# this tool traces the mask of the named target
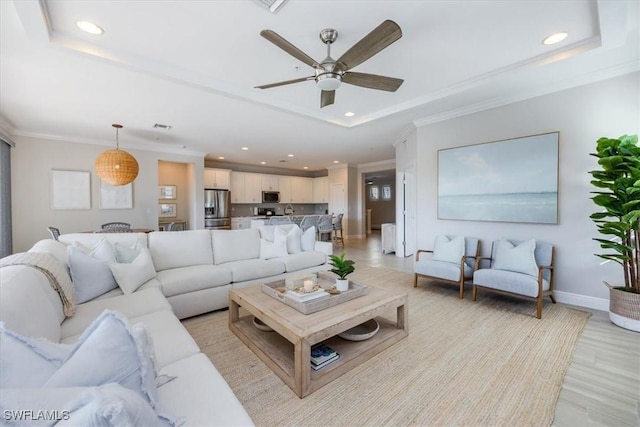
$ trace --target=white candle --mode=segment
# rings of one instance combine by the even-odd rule
[[[306,280],[303,282],[304,290],[307,292],[311,292],[313,289],[314,285],[312,280]]]

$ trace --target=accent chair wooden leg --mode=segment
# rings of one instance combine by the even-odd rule
[[[475,284],[473,284],[472,291],[472,301],[476,301],[477,293],[477,288]]]
[[[555,305],[556,301],[553,295],[550,294],[549,296],[553,304],[554,303]]]
[[[460,299],[464,299],[464,281],[461,281],[459,288],[459,297]]]
[[[537,299],[537,318],[541,320],[542,314],[543,300],[543,296],[541,295],[539,295]]]
[[[418,275],[414,273],[414,278],[413,287],[416,288],[417,286],[418,279]]]

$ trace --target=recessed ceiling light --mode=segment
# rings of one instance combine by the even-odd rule
[[[340,162],[338,160],[334,160],[333,163],[336,164]]]
[[[245,151],[249,150],[249,148],[247,147],[241,147],[241,149]]]
[[[558,43],[562,41],[567,38],[568,34],[569,33],[563,32],[559,32],[552,34],[543,40],[543,44],[548,45],[550,45]]]
[[[346,112],[344,115],[347,117],[352,117],[356,114],[353,112]]]
[[[288,157],[294,157],[294,155],[292,154],[288,154]]]
[[[80,29],[86,32],[91,34],[98,35],[103,34],[103,29],[97,25],[91,22],[87,21],[77,21],[76,24]]]
[[[261,161],[260,164],[264,165],[267,163],[265,161]]]
[[[226,158],[223,156],[219,156],[218,158],[219,160],[223,160]]]
[[[304,170],[308,169],[308,166],[304,166],[303,169],[306,169]]]

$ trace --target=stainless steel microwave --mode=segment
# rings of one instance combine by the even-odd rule
[[[280,199],[280,193],[276,191],[262,191],[262,203],[279,203]]]

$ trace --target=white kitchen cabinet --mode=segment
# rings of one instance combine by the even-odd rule
[[[279,176],[279,185],[280,199],[280,203],[292,203],[291,183],[292,177],[288,176]]]
[[[204,168],[204,189],[229,189],[230,187],[231,171],[222,169]]]
[[[249,217],[232,217],[231,220],[231,229],[233,230],[246,229],[250,228],[251,224],[251,218]]]
[[[230,184],[231,202],[234,203],[245,203],[246,196],[245,185],[245,179],[246,173],[233,171],[231,174]]]
[[[319,177],[313,179],[313,203],[329,203],[329,184],[328,177]]]
[[[279,189],[279,176],[277,175],[273,175],[265,174],[261,176],[262,184],[262,191],[278,191]]]
[[[262,174],[247,173],[245,176],[245,203],[262,203]]]
[[[292,203],[313,203],[313,183],[312,178],[300,177],[291,177],[291,195]]]

